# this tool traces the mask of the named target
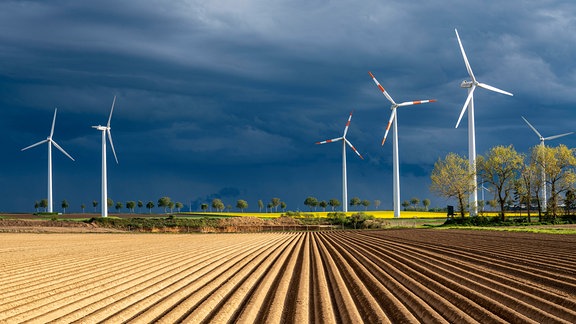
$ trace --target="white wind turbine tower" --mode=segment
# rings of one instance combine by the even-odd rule
[[[574,132],[565,133],[563,134],[546,137],[544,137],[538,132],[536,128],[532,125],[522,116],[521,115],[522,118],[527,124],[536,134],[539,138],[540,142],[540,144],[543,148],[545,145],[545,141],[547,140],[551,140],[555,139],[569,135],[574,134]],[[541,182],[542,180],[541,189],[541,205],[545,209],[546,204],[547,200],[547,193],[545,180],[546,178],[545,172],[545,168],[543,167],[541,171]]]
[[[112,115],[114,108],[116,97],[115,95],[113,101],[108,121],[106,126],[102,126],[100,125],[91,127],[102,132],[102,178],[101,201],[101,217],[108,217],[107,194],[107,174],[106,151],[106,134],[113,152],[117,165],[118,164],[118,160],[115,152],[110,130],[111,130],[110,124]]]
[[[48,143],[48,199],[47,197],[48,203],[48,212],[51,213],[53,212],[53,206],[52,183],[52,145],[53,145],[69,158],[73,161],[75,160],[63,149],[52,139],[54,131],[56,117],[57,113],[57,109],[55,109],[52,126],[49,137],[46,139],[22,149],[21,151],[23,151],[36,146],[46,143]]]
[[[432,102],[436,102],[436,99],[426,100],[408,101],[397,104],[381,85],[370,71],[368,72],[377,86],[384,95],[391,103],[391,115],[387,125],[385,134],[381,144],[384,145],[386,139],[392,122],[394,126],[393,129],[393,183],[394,217],[399,218],[400,216],[400,184],[399,169],[398,146],[397,112],[396,111],[398,107],[420,104]]]
[[[342,137],[340,137],[328,140],[315,143],[316,144],[322,144],[340,141],[343,141],[343,158],[342,156],[343,162],[343,204],[342,202],[343,208],[343,212],[348,212],[347,204],[348,206],[347,191],[347,182],[346,159],[346,145],[350,146],[351,149],[362,159],[363,159],[362,155],[358,152],[354,146],[347,140],[346,136],[351,120],[353,112],[351,112],[345,127]]]
[[[473,73],[465,52],[463,46],[456,29],[455,31],[462,55],[469,75],[472,81],[464,81],[460,84],[462,88],[468,88],[468,95],[464,104],[457,122],[455,128],[458,128],[460,122],[466,109],[468,109],[468,135],[469,157],[470,171],[473,172],[473,178],[471,181],[474,188],[469,198],[470,210],[470,216],[477,216],[477,188],[476,165],[476,156],[475,133],[474,110],[473,94],[476,87],[480,87],[492,91],[511,96],[514,94],[508,92],[480,82],[478,82]]]

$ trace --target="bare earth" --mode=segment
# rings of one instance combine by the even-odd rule
[[[0,322],[11,323],[28,321],[38,323],[79,321],[90,323],[103,321],[115,323],[124,322],[240,322],[303,323],[307,322],[344,323],[378,322],[475,323],[519,322],[526,323],[576,323],[576,235],[555,235],[477,231],[407,229],[363,232],[342,231],[240,234],[193,234],[51,233],[0,233]]]

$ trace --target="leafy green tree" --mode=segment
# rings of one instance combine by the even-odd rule
[[[430,203],[431,203],[429,199],[425,198],[427,199],[423,199],[422,203],[426,211],[430,210],[429,209]]]
[[[94,200],[92,203],[94,210],[95,213],[96,211],[96,209],[98,205],[98,201]]]
[[[287,205],[283,200],[280,204],[280,206],[283,212],[284,211],[285,213],[287,206]]]
[[[44,212],[46,212],[48,205],[48,200],[46,199],[42,199],[39,204],[40,208],[43,208],[44,210]]]
[[[173,213],[173,209],[175,208],[175,202],[171,201],[170,201],[168,205],[168,207],[170,211],[170,213]]]
[[[268,212],[272,212],[273,205],[272,202],[269,202],[267,205],[267,212],[270,211]]]
[[[331,198],[333,199],[330,199],[328,203],[331,207],[332,211],[334,211],[337,207],[341,206],[341,202],[337,199],[335,198]]]
[[[178,213],[180,213],[182,208],[183,208],[183,204],[180,202],[176,202],[175,205],[175,207]]]
[[[63,208],[63,213],[66,213],[66,210],[69,206],[68,202],[66,201],[68,200],[63,200],[61,204],[62,210]]]
[[[237,200],[236,207],[237,208],[241,210],[241,212],[244,212],[245,209],[248,208],[248,204],[246,200],[245,200],[239,199],[241,200]]]
[[[127,201],[126,204],[126,208],[128,209],[129,213],[133,213],[136,205],[136,202],[132,201]]]
[[[355,206],[359,206],[361,205],[361,201],[359,197],[353,197],[350,201],[350,206],[355,207]]]
[[[116,208],[117,212],[121,212],[120,211],[123,207],[123,203],[121,202],[116,202],[115,206],[115,210]]]
[[[158,201],[157,206],[160,208],[164,208],[164,213],[167,213],[167,209],[169,208],[171,201],[170,197],[165,196],[158,199]]]
[[[114,207],[114,202],[111,198],[107,198],[107,203],[108,209],[112,208],[113,205]]]
[[[554,220],[556,218],[560,194],[572,188],[576,180],[576,175],[574,171],[576,163],[575,149],[570,149],[562,144],[554,148],[539,145],[535,147],[532,154],[537,156],[535,158],[541,168],[545,169],[546,182],[550,187],[550,198],[548,201],[548,212]]]
[[[379,200],[374,200],[374,206],[376,210],[378,209],[381,204],[381,201]]]
[[[361,201],[361,205],[364,206],[365,211],[367,210],[370,205],[370,201],[365,199]]]
[[[314,207],[314,211],[315,209],[318,205],[319,202],[318,202],[317,198],[310,196],[306,198],[304,202],[304,205],[309,207],[310,209],[311,212]]]
[[[262,200],[258,200],[259,213],[260,212],[261,212],[264,207],[263,201]]]
[[[207,212],[206,211],[208,208],[208,204],[206,203],[202,203],[201,205],[201,209],[203,212]]]
[[[412,199],[411,197],[410,203],[413,207],[413,208],[415,211],[417,206],[420,202],[419,198],[415,197],[413,197]]]
[[[324,200],[320,201],[319,201],[318,205],[324,210],[322,211],[326,211],[326,207],[328,206],[328,203]]]
[[[137,205],[139,209],[139,213],[141,213],[141,209],[144,205],[142,201],[140,200],[138,200]]]
[[[280,198],[272,198],[271,201],[272,207],[276,208],[275,209],[275,212],[277,212],[277,209],[281,202]]]
[[[456,198],[460,209],[461,217],[464,217],[466,203],[465,202],[469,194],[474,188],[471,184],[473,178],[473,174],[470,170],[468,160],[460,155],[453,153],[449,153],[444,160],[439,159],[435,164],[431,176],[431,183],[430,190],[440,196],[448,198]]]
[[[514,188],[514,183],[519,174],[524,162],[524,156],[520,154],[511,146],[498,146],[491,148],[485,156],[478,156],[477,161],[477,169],[484,181],[493,185],[495,189],[495,194],[500,206],[500,217],[503,222],[505,219],[505,205],[511,196],[511,193]]]
[[[38,201],[35,201],[34,207],[35,209],[35,211],[37,214],[40,204]]]
[[[409,206],[410,206],[410,202],[408,200],[404,200],[401,205],[403,206],[405,211],[406,211]]]
[[[219,212],[223,211],[225,207],[225,206],[221,199],[216,198],[214,199],[213,199],[211,204],[214,209]]]
[[[83,202],[81,205],[82,214],[83,213],[84,214],[86,206]]]
[[[149,210],[149,214],[151,213],[151,209],[155,207],[154,202],[150,201],[146,204],[146,208],[150,209]]]

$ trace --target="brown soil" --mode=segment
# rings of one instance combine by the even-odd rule
[[[291,323],[314,322],[419,322],[450,323],[473,322],[576,323],[576,235],[556,235],[478,231],[408,229],[380,231],[340,231],[242,234],[172,235],[118,234],[70,234],[0,233],[0,322],[102,322],[286,322]]]

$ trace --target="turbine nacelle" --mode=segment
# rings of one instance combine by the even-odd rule
[[[461,88],[471,88],[474,84],[474,82],[473,81],[463,80],[460,85]]]
[[[92,128],[102,131],[106,131],[110,129],[109,127],[99,125],[97,126],[92,126]]]

